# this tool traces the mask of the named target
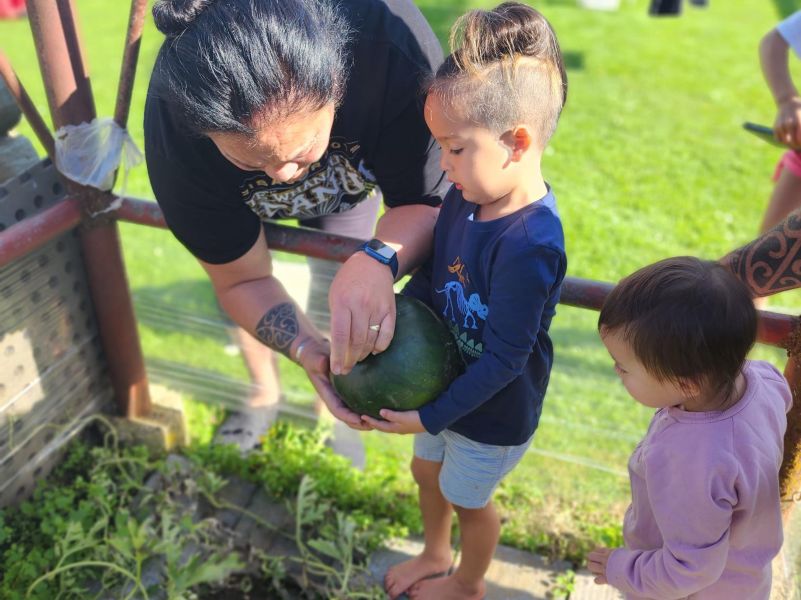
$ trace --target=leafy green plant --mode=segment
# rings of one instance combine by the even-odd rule
[[[330,502],[323,500],[315,490],[315,482],[307,476],[301,480],[297,495],[295,541],[300,552],[304,575],[310,575],[306,579],[307,587],[315,587],[330,594],[329,598],[383,598],[383,592],[379,589],[364,591],[350,591],[353,577],[366,571],[353,562],[358,552],[363,554],[363,545],[364,533],[357,530],[356,523],[342,512],[334,511]],[[304,530],[317,530],[318,535],[310,539],[305,539]],[[315,579],[320,579],[322,584],[315,584]],[[334,522],[329,520],[333,512]]]
[[[272,588],[276,597],[357,599],[381,597],[380,590],[367,586],[363,563],[370,547],[388,530],[380,520],[366,522],[379,525],[377,534],[338,508],[335,502],[323,496],[312,477],[300,477],[289,507],[296,520],[293,531],[281,531],[254,512],[219,498],[219,494],[226,482],[220,472],[260,473],[261,462],[219,449],[206,452],[209,464],[197,459],[204,452],[194,452],[194,460],[150,460],[144,447],[121,448],[114,430],[104,418],[94,418],[107,430],[101,445],[93,447],[83,440],[72,444],[65,460],[35,492],[34,497],[17,508],[0,511],[0,598],[11,600],[71,600],[105,597],[148,600],[157,593],[171,600],[194,600],[202,590],[237,589]],[[254,549],[244,553],[231,551],[232,532],[223,530],[215,517],[202,518],[199,509],[201,499],[214,509],[234,510],[293,543],[298,552],[282,556],[269,555]],[[258,577],[243,572],[248,563],[257,564]],[[321,443],[317,448],[324,456],[327,450]],[[298,441],[288,429],[284,435]]]
[[[365,543],[368,550],[374,549],[387,537],[404,535],[410,531],[421,531],[421,525],[415,489],[407,470],[384,470],[368,465],[364,473],[354,470],[345,458],[337,455],[325,445],[326,430],[299,428],[285,422],[278,422],[268,433],[264,440],[262,451],[242,457],[235,448],[223,446],[206,446],[193,448],[189,454],[193,460],[225,477],[234,475],[255,483],[261,484],[274,496],[285,499],[295,499],[305,475],[314,480],[316,492],[339,510],[348,514],[358,527],[369,532]]]
[[[549,600],[568,600],[575,589],[575,573],[572,569],[559,574],[555,578],[554,584],[548,592],[548,596]]]

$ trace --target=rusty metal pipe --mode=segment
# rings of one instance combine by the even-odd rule
[[[129,417],[142,416],[151,412],[150,395],[131,297],[128,289],[116,221],[106,218],[94,218],[98,207],[106,206],[111,202],[112,195],[68,182],[69,193],[80,200],[84,221],[80,238],[91,296],[94,306],[105,356],[109,365],[110,376],[116,399],[122,413]],[[82,53],[72,0],[28,0],[29,19],[55,127],[91,121],[96,116],[88,71]]]
[[[80,203],[77,199],[69,198],[38,214],[13,225],[0,233],[0,269],[39,248],[55,238],[70,230],[80,223],[81,219]]]
[[[19,80],[8,59],[4,53],[0,50],[0,74],[15,101],[23,113],[34,132],[50,158],[54,159],[55,153],[53,137],[41,115]]]
[[[785,376],[789,383],[793,398],[793,406],[787,416],[787,429],[784,440],[784,455],[780,473],[780,495],[782,499],[782,512],[785,522],[787,522],[793,510],[795,503],[801,502],[801,365],[799,365],[799,357],[790,356],[784,371]]]
[[[343,262],[352,255],[355,249],[363,240],[327,233],[314,229],[302,227],[290,227],[273,223],[265,223],[265,230],[269,246],[273,249],[325,259]],[[566,276],[562,291],[560,303],[581,308],[599,310],[614,284]],[[124,221],[160,228],[167,228],[160,208],[156,202],[129,197],[125,197],[116,213],[117,218]],[[769,345],[782,347],[798,320],[788,315],[759,310],[760,321],[757,341]]]
[[[343,262],[350,257],[363,240],[325,233],[318,230],[304,227],[290,227],[268,222],[264,226],[269,248],[307,256]],[[159,205],[154,202],[135,198],[125,197],[115,213],[117,218],[124,221],[160,228],[167,228]]]
[[[114,120],[122,128],[126,128],[128,119],[141,41],[145,13],[147,6],[147,0],[132,0],[128,26],[125,43],[114,114]]]
[[[81,53],[71,0],[29,0],[27,4],[28,18],[47,95],[50,110],[56,130],[62,124],[76,124],[90,120],[96,115],[87,68]],[[55,86],[49,84],[54,82],[59,84]]]
[[[581,308],[587,308],[596,310],[600,309],[606,297],[615,285],[610,283],[576,278],[568,276],[564,281],[560,298],[560,303]]]

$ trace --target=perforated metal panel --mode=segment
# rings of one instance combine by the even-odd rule
[[[60,450],[85,417],[110,406],[112,396],[83,265],[78,237],[75,230],[52,241],[40,249],[0,269],[0,506],[18,502],[30,494],[35,480],[46,475],[60,458]],[[46,160],[0,186],[0,230],[34,215],[64,199],[65,189],[50,161]]]

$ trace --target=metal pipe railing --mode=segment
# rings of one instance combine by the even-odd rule
[[[276,223],[265,223],[265,231],[269,246],[274,249],[309,256],[342,262],[348,259],[364,240],[326,233],[311,228],[282,226]],[[566,277],[562,290],[560,303],[581,308],[599,310],[614,284],[572,277]],[[157,202],[127,197],[122,199],[121,205],[115,213],[117,218],[123,221],[160,228],[168,228]],[[758,342],[784,348],[784,344],[796,325],[797,319],[791,316],[767,311],[759,311],[760,323],[758,334]]]
[[[0,234],[0,268],[36,250],[57,237],[77,226],[81,221],[81,212],[79,200],[73,198],[69,198],[42,212],[9,227]]]

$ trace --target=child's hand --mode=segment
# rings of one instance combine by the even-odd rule
[[[774,135],[777,140],[794,148],[801,148],[801,98],[794,97],[784,101],[778,106],[778,113],[774,125]]]
[[[362,415],[363,421],[371,426],[375,429],[388,433],[404,434],[417,433],[421,433],[425,431],[420,419],[419,411],[394,411],[387,409],[381,409],[380,414],[384,420],[378,420],[366,415]]]
[[[614,549],[610,548],[599,547],[590,552],[587,558],[588,568],[595,576],[594,581],[597,584],[607,584],[606,569],[609,558]]]

